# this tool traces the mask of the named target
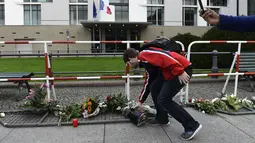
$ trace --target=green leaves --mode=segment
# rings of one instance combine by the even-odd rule
[[[242,107],[238,101],[237,97],[234,95],[229,95],[231,96],[225,96],[227,97],[226,104],[231,108],[235,110],[233,111],[237,111]]]
[[[73,104],[66,106],[61,107],[59,112],[60,118],[60,120],[64,122],[69,121],[74,118],[79,118],[81,116],[82,110],[82,105],[76,103],[74,104],[73,102]]]
[[[126,97],[121,94],[123,93],[121,93],[117,95],[111,95],[107,96],[106,100],[107,110],[108,112],[112,112],[113,113],[117,111],[117,112],[119,111],[127,105],[128,101]]]
[[[206,113],[211,114],[211,115],[216,113],[216,108],[215,108],[213,103],[209,101],[202,101],[200,102],[195,102],[195,107],[197,110],[204,111]]]
[[[197,99],[197,100],[191,99],[189,100],[191,103],[191,105],[195,107],[195,109],[202,111],[203,111],[209,114],[213,114],[217,112],[217,110],[223,110],[229,112],[237,112],[242,108],[247,108],[251,110],[255,110],[255,104],[253,101],[246,99],[248,98],[240,99],[236,96],[232,94],[233,95],[226,95],[220,99],[221,98],[215,98],[210,101],[208,100]],[[194,102],[192,101],[194,100]]]

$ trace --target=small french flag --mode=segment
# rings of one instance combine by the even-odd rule
[[[93,1],[93,18],[96,18],[97,16],[97,10],[94,0]]]
[[[106,13],[110,15],[112,14],[111,8],[109,6],[109,1],[107,0],[100,0],[100,10],[105,10]],[[106,11],[105,9],[106,7]]]
[[[106,13],[110,15],[112,14],[111,8],[108,6],[107,5],[107,9]]]

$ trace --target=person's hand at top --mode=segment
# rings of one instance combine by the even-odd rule
[[[220,20],[220,17],[214,10],[208,9],[207,10],[206,9],[203,13],[202,10],[198,11],[200,12],[200,16],[206,21],[210,24],[214,24],[215,25],[219,24]]]

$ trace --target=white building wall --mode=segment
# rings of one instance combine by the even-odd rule
[[[24,16],[23,12],[24,14],[23,5],[21,4],[19,4],[23,2],[23,0],[5,0],[5,25],[23,25],[24,23]]]
[[[69,25],[69,0],[53,0],[53,3],[42,3],[41,6],[41,24],[44,25]]]
[[[228,6],[226,7],[221,7],[220,12],[221,14],[230,15],[236,16],[236,11],[237,7],[236,0],[228,0]],[[248,1],[246,0],[238,0],[241,1]]]
[[[42,22],[41,20],[42,25],[69,25],[69,0],[54,0],[54,3],[41,3],[41,16]],[[5,0],[5,25],[24,25],[24,19],[23,0]],[[164,13],[164,21],[165,26],[182,26],[182,0],[165,0]],[[147,0],[129,0],[129,22],[147,22]],[[223,14],[236,16],[236,0],[228,0],[228,7],[220,7],[220,13]],[[239,15],[247,15],[247,0],[239,0]],[[93,20],[93,0],[89,0],[88,3],[88,20]],[[207,24],[199,15],[197,12],[197,26],[206,26]],[[99,9],[99,0],[94,0],[97,4],[98,16],[100,16]],[[207,0],[202,0],[204,5],[207,5]],[[197,5],[197,9],[199,12],[199,5]],[[97,18],[100,20],[101,18]],[[112,21],[112,17],[110,21]]]
[[[182,26],[182,0],[165,0],[164,3],[165,1],[165,6],[164,10],[165,9],[164,17],[165,23],[164,21],[165,26]]]
[[[129,0],[129,22],[147,22],[147,0]]]
[[[239,0],[239,15],[246,15],[247,17],[248,13],[248,0]]]

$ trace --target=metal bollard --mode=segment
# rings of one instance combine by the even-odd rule
[[[218,64],[217,66],[218,62],[218,51],[217,50],[213,50],[212,53],[212,65],[211,72],[214,73],[218,73],[219,68],[218,70]],[[218,76],[212,76],[212,78],[218,78]]]

